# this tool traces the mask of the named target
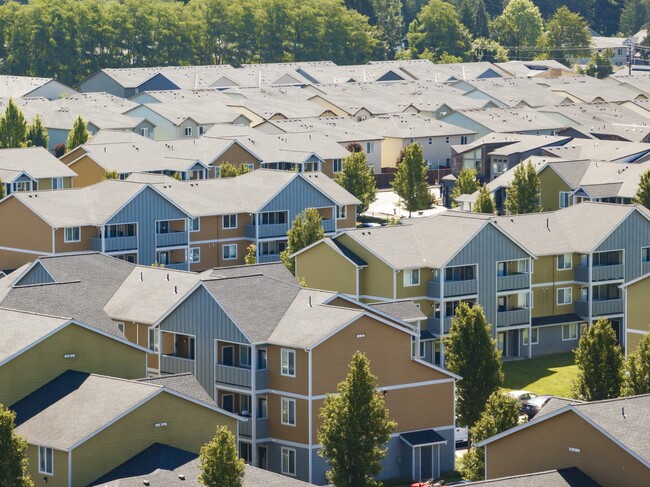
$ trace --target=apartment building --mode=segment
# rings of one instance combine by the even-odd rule
[[[20,192],[40,190],[54,190],[72,187],[72,181],[78,175],[58,160],[44,148],[40,147],[0,149],[0,183],[5,188],[5,196],[15,192]]]

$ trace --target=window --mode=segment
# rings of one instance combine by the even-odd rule
[[[155,353],[158,353],[159,349],[159,336],[155,329],[153,328],[149,328],[149,349]]]
[[[251,405],[251,396],[246,394],[241,394],[240,397],[240,413],[241,415],[246,417],[250,417]]]
[[[366,152],[367,154],[371,154],[374,153],[374,141],[372,141],[366,143]]]
[[[222,220],[222,225],[224,229],[229,229],[236,228],[237,226],[237,215],[235,214],[232,214],[228,215],[223,215]]]
[[[419,269],[409,269],[404,271],[404,286],[406,287],[411,286],[415,286],[419,285]]]
[[[192,136],[192,127],[185,127],[184,130],[184,134],[187,138],[188,137]]]
[[[117,325],[119,331],[123,334],[124,334],[124,327],[125,327],[124,323],[120,322],[118,322]]]
[[[157,221],[156,224],[156,233],[159,234],[166,234],[170,233],[170,226],[169,221]]]
[[[528,346],[529,342],[529,332],[527,329],[523,329],[522,332],[522,340],[523,346]]]
[[[296,475],[296,450],[290,448],[282,447],[281,449],[282,465],[281,470],[282,474],[294,476]]]
[[[39,446],[39,473],[49,475],[53,475],[53,450],[54,449],[42,446]]]
[[[572,267],[572,254],[563,254],[557,256],[557,270],[562,270],[571,269]]]
[[[296,401],[293,399],[285,398],[281,398],[281,423],[284,425],[296,426],[296,419],[295,415],[296,409]]]
[[[337,159],[333,159],[333,172],[336,173],[337,173],[342,171],[342,159],[338,158]]]
[[[248,346],[240,345],[239,352],[240,350],[240,359],[239,357],[240,366],[245,367],[250,367],[251,365],[251,348]]]
[[[347,217],[347,207],[345,206],[337,206],[336,211],[337,215],[337,219],[346,219]]]
[[[466,136],[461,136],[460,138],[460,142],[463,146],[464,145],[468,143],[468,137]]]
[[[539,342],[539,329],[537,328],[531,328],[530,332],[532,333],[530,334],[531,340],[531,344],[538,344]]]
[[[63,189],[64,185],[62,176],[58,178],[52,178],[52,190],[54,190]]]
[[[226,260],[232,260],[237,259],[237,244],[227,244],[222,247],[223,251],[223,259]]]
[[[199,129],[199,135],[204,135],[206,132],[206,126],[201,125],[198,129]]]
[[[565,208],[569,206],[570,198],[570,192],[561,192],[563,191],[559,192],[559,207],[561,208]]]
[[[190,220],[190,232],[196,232],[200,231],[200,219],[198,218],[193,218],[191,219]]]
[[[199,263],[200,261],[200,248],[190,248],[189,257],[190,263]]]
[[[250,164],[244,164],[246,168],[250,171],[253,171],[255,168],[254,164],[248,163]]]
[[[286,242],[280,241],[269,241],[265,242],[260,242],[259,251],[259,255],[278,255],[286,249]]]
[[[64,229],[64,241],[65,243],[76,242],[80,242],[80,227],[69,227]]]
[[[149,128],[145,127],[143,127],[139,129],[139,132],[141,136],[149,138]]]
[[[295,377],[295,350],[283,349],[281,351],[281,376]]]
[[[642,262],[650,262],[650,247],[644,247],[646,248],[642,248]]]
[[[571,304],[572,302],[572,288],[568,287],[566,288],[561,288],[557,289],[557,305],[562,305]]]
[[[562,330],[562,340],[564,341],[573,340],[577,340],[578,336],[578,326],[575,322],[571,324],[563,325]]]

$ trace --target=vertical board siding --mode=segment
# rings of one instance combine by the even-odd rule
[[[196,378],[212,398],[214,394],[215,374],[214,339],[249,344],[249,342],[220,306],[212,297],[205,288],[199,287],[172,312],[160,325],[161,330],[191,335],[195,336],[195,346]]]
[[[311,184],[298,175],[260,211],[262,212],[273,211],[288,211],[289,214],[288,221],[292,222],[296,216],[302,212],[307,208],[328,207],[334,206],[336,203],[318,190]]]
[[[51,276],[40,262],[38,262],[15,284],[20,286],[27,285],[33,285],[38,284],[51,283],[55,282]]]

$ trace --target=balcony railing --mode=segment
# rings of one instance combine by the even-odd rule
[[[523,289],[528,289],[530,286],[530,275],[527,273],[523,273],[519,274],[515,274],[497,277],[497,291],[505,291]]]
[[[161,360],[161,365],[160,369],[161,373],[175,374],[186,373],[194,373],[195,369],[195,360],[189,359],[168,355],[162,355]]]
[[[261,369],[256,371],[256,389],[258,390],[267,389],[268,387],[268,369]]]
[[[256,424],[256,438],[264,438],[268,437],[268,418],[260,418],[255,420]],[[240,436],[248,437],[248,438],[252,437],[252,425],[254,420],[251,418],[244,418],[249,420],[247,421],[239,421],[239,432]]]
[[[445,281],[444,286],[444,297],[449,297],[471,295],[476,294],[478,286],[476,278],[471,280],[455,281]],[[427,296],[434,298],[441,298],[441,284],[433,281],[427,281]]]
[[[624,264],[617,264],[615,265],[593,266],[592,269],[592,282],[623,279],[624,275]],[[589,266],[576,266],[574,269],[574,277],[576,281],[583,282],[589,282]]]
[[[164,268],[174,270],[182,270],[187,271],[188,269],[188,265],[190,265],[187,262],[183,263],[177,263],[163,264]]]
[[[624,299],[608,299],[610,300],[593,301],[593,315],[597,316],[624,313]]]
[[[128,237],[108,237],[104,238],[104,251],[107,252],[135,250],[138,250],[138,236],[130,236]],[[102,238],[91,238],[91,250],[102,252]]]
[[[278,224],[259,224],[259,238],[265,238],[286,236],[289,229],[289,223],[280,223]],[[256,225],[246,225],[245,230],[245,236],[248,238],[255,238],[256,234]]]
[[[156,234],[156,246],[160,248],[161,247],[167,247],[180,246],[187,245],[189,241],[189,237],[188,232],[173,232],[169,233],[161,234]]]
[[[516,310],[505,311],[497,313],[497,327],[503,327],[521,325],[530,323],[530,309],[514,309]]]
[[[257,263],[261,263],[276,262],[280,261],[280,254],[268,254],[264,255],[260,255],[257,260]]]
[[[245,368],[235,367],[218,364],[215,367],[215,382],[243,387],[251,387],[251,369]]]
[[[587,319],[589,315],[589,302],[584,300],[577,300],[579,301],[574,301],[574,309],[575,313],[582,317],[582,318]]]
[[[440,335],[440,326],[441,318],[429,317],[427,320],[427,330],[431,332],[432,334],[436,335]],[[451,325],[452,318],[447,316],[444,320],[444,326],[443,333],[445,334],[449,333]]]

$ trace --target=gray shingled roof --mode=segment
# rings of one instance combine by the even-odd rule
[[[369,304],[371,307],[404,321],[411,320],[418,320],[425,319],[426,315],[421,310],[412,300],[398,300],[396,301],[373,303]]]
[[[485,481],[471,482],[471,486],[505,487],[599,487],[601,486],[576,467],[571,468],[526,474]]]
[[[151,384],[163,386],[169,389],[214,407],[216,405],[214,401],[197,380],[192,373],[185,373],[183,374],[165,375],[160,377],[146,378],[137,380],[140,382],[145,382]]]
[[[5,309],[0,309],[0,363],[18,353],[44,337],[69,321],[68,319]]]
[[[263,263],[252,265],[215,268],[207,271],[201,274],[201,278],[222,278],[239,277],[260,274],[290,284],[298,284],[297,279],[289,271],[283,263],[279,262]]]

